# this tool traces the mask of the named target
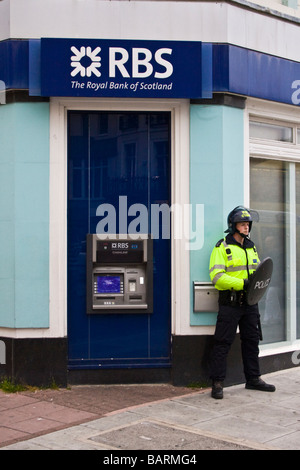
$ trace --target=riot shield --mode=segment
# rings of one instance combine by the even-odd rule
[[[253,305],[259,302],[265,293],[270,283],[273,269],[273,260],[269,257],[260,262],[256,270],[252,275],[249,281],[249,284],[246,293],[246,300],[249,305]]]

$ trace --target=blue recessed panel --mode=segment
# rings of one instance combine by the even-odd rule
[[[153,313],[114,313],[108,310],[103,313],[86,314],[86,233],[97,233],[97,225],[102,219],[97,213],[98,206],[114,208],[116,229],[119,234],[121,217],[122,232],[136,222],[135,206],[144,209],[151,216],[151,204],[170,204],[170,113],[145,113],[69,112],[68,149],[68,316],[69,362],[71,368],[129,367],[166,366],[170,365],[170,254],[170,238],[153,239]],[[109,287],[116,290],[118,286],[114,280]],[[143,222],[149,223],[148,227],[151,232],[151,219],[147,219]],[[101,290],[108,288],[102,284],[95,287]]]

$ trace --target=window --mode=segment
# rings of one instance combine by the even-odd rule
[[[286,338],[286,324],[285,317],[286,295],[286,243],[287,225],[286,220],[287,202],[285,198],[285,193],[287,181],[287,170],[286,165],[282,162],[263,159],[252,158],[250,164],[250,192],[251,208],[258,213],[257,222],[253,224],[251,235],[256,245],[261,260],[269,256],[273,259],[273,271],[272,280],[266,294],[260,303],[260,311],[263,330],[264,342],[269,343],[284,341]]]
[[[286,126],[262,123],[251,121],[250,126],[250,206],[257,214],[258,221],[253,224],[251,235],[257,247],[261,260],[269,256],[273,259],[274,268],[271,283],[266,294],[260,302],[260,311],[263,330],[263,344],[278,343],[285,341],[292,342],[300,339],[300,147],[300,128],[295,125]],[[286,142],[286,151],[282,150],[281,142]],[[266,147],[266,140],[270,141]]]
[[[297,163],[296,166],[296,300],[297,298],[296,306],[297,310],[296,331],[296,335],[297,339],[300,339],[300,163]]]
[[[293,128],[285,126],[265,123],[253,121],[250,122],[250,138],[256,138],[281,142],[293,142]]]

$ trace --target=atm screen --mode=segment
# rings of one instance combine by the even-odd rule
[[[103,276],[98,276],[97,283],[97,293],[102,294],[116,294],[121,292],[121,280],[119,275],[105,275]]]

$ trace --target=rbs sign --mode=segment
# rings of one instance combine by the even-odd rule
[[[149,41],[85,39],[61,39],[41,38],[41,96],[123,97],[202,98],[202,42]]]
[[[118,69],[123,77],[126,78],[132,77],[141,78],[150,77],[153,73],[155,78],[159,78],[161,79],[170,77],[173,72],[173,67],[172,63],[164,58],[164,55],[172,56],[172,49],[168,48],[161,48],[156,51],[154,55],[154,59],[155,63],[162,66],[162,72],[154,71],[152,63],[152,53],[149,49],[143,48],[132,48],[132,71],[131,76],[125,65],[129,60],[129,52],[123,48],[109,48],[109,77],[116,77],[116,69]],[[120,58],[116,58],[119,54]]]

